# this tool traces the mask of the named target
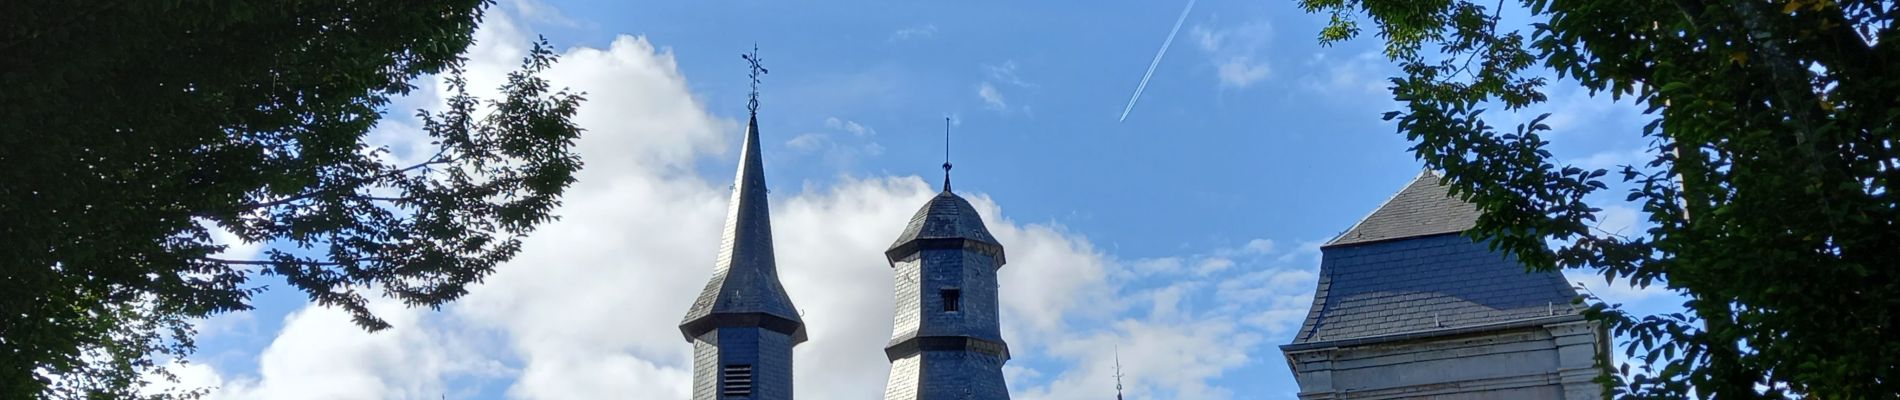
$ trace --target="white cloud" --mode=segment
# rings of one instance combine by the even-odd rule
[[[1650,226],[1647,220],[1642,219],[1645,215],[1637,209],[1621,205],[1603,206],[1601,211],[1596,213],[1598,220],[1595,229],[1602,232],[1625,237],[1641,237],[1646,235],[1643,231]]]
[[[140,389],[140,394],[146,396],[154,396],[164,394],[181,395],[202,390],[211,390],[224,386],[221,375],[212,367],[206,364],[200,363],[173,362],[162,365],[165,371],[174,375],[169,380],[155,372],[148,372],[142,377],[150,384]]]
[[[794,137],[786,142],[787,146],[795,150],[808,151],[816,150],[825,143],[826,140],[824,135],[817,133],[805,133]]]
[[[883,153],[885,147],[872,140],[878,133],[875,129],[857,122],[833,116],[825,118],[824,125],[827,129],[821,132],[808,132],[794,137],[786,142],[788,147],[803,152],[821,152],[820,157],[829,164],[842,170],[848,170],[854,167],[860,159],[867,157],[876,157]],[[844,133],[849,135],[838,135]]]
[[[1271,69],[1267,62],[1261,58],[1272,37],[1272,27],[1264,21],[1255,21],[1231,27],[1213,28],[1198,24],[1190,29],[1190,34],[1215,67],[1221,87],[1240,89],[1248,87],[1270,76]]]
[[[977,92],[978,96],[984,101],[986,107],[994,111],[1007,112],[1013,111],[1010,104],[1005,98],[1003,88],[1026,89],[1035,89],[1037,85],[1022,78],[1019,72],[1020,66],[1013,60],[1007,60],[1000,64],[980,64],[986,79],[978,85]],[[1025,105],[1015,107],[1014,111],[1030,112],[1030,108]]]
[[[1021,78],[1019,74],[1019,65],[1013,60],[1006,60],[1004,63],[996,65],[985,64],[981,66],[989,78],[989,79],[997,83],[1026,88],[1035,87],[1036,85]]]
[[[1307,62],[1307,70],[1312,71],[1302,81],[1302,87],[1310,91],[1338,100],[1354,101],[1383,96],[1389,98],[1388,83],[1387,78],[1395,71],[1378,51],[1366,51],[1343,59],[1331,57],[1325,52],[1315,53]]]
[[[1290,252],[1285,253],[1278,257],[1276,260],[1282,263],[1291,262],[1304,257],[1316,258],[1320,256],[1320,247],[1324,245],[1328,239],[1321,239],[1317,240],[1303,241]]]
[[[907,27],[899,29],[891,33],[887,39],[887,42],[896,42],[914,39],[925,39],[933,37],[939,29],[933,24],[926,24],[922,25]]]
[[[1581,285],[1583,290],[1594,294],[1604,301],[1613,304],[1628,304],[1644,302],[1648,300],[1661,298],[1672,295],[1663,282],[1657,282],[1645,287],[1638,287],[1634,285],[1627,279],[1620,278],[1613,282],[1606,281],[1602,275],[1590,270],[1566,269],[1563,273],[1567,281],[1574,286]]]
[[[855,121],[841,119],[835,116],[826,118],[825,126],[832,129],[839,130],[853,134],[854,136],[861,137],[876,136],[876,130],[863,125]]]
[[[1276,246],[1275,242],[1269,239],[1253,239],[1243,246],[1243,250],[1249,253],[1262,255],[1271,253],[1275,250]]]
[[[1155,258],[1134,260],[1128,263],[1129,270],[1133,272],[1138,276],[1148,276],[1163,273],[1170,273],[1182,270],[1184,263],[1180,258],[1174,257],[1166,257],[1162,258]]]
[[[977,92],[978,96],[982,99],[987,107],[993,110],[1000,111],[1008,110],[1008,105],[1003,96],[993,84],[989,82],[983,82],[978,87]]]
[[[286,316],[282,332],[260,357],[258,375],[227,379],[211,376],[208,368],[185,368],[186,376],[196,383],[223,384],[213,397],[223,399],[431,399],[448,393],[442,378],[452,375],[494,375],[504,370],[500,364],[486,358],[457,333],[438,329],[421,321],[426,317],[424,310],[403,309],[392,301],[383,301],[371,307],[397,327],[381,333],[366,333],[351,323],[348,314],[339,310],[309,307]]]
[[[1587,170],[1604,169],[1611,173],[1610,177],[1614,177],[1621,171],[1623,166],[1635,166],[1639,171],[1648,169],[1646,164],[1655,158],[1644,148],[1627,149],[1603,151],[1569,162],[1574,166]]]
[[[1213,257],[1202,260],[1197,266],[1195,272],[1199,275],[1208,275],[1223,271],[1235,265],[1234,261],[1230,259],[1219,257]]]
[[[1289,336],[1310,306],[1317,276],[1317,251],[1298,251],[1272,257],[1271,240],[1256,239],[1234,248],[1216,248],[1205,253],[1117,262],[1109,257],[1108,281],[1085,292],[1101,291],[1110,295],[1069,311],[1074,322],[1064,329],[1047,331],[1032,352],[1026,352],[1012,340],[1012,349],[1021,354],[1061,361],[1062,369],[1047,371],[1026,368],[1014,372],[1014,377],[1050,377],[1046,380],[1032,378],[1028,386],[1021,380],[1011,382],[1019,398],[1037,400],[1101,399],[1113,395],[1113,364],[1119,351],[1129,398],[1160,399],[1224,399],[1237,397],[1231,390],[1208,383],[1231,369],[1277,359],[1277,353],[1260,345]],[[1149,286],[1157,282],[1169,282],[1159,287]]]
[[[1641,127],[1655,117],[1643,114],[1643,107],[1634,103],[1627,97],[1618,102],[1606,96],[1592,96],[1587,88],[1571,83],[1553,85],[1544,91],[1550,100],[1507,115],[1514,118],[1500,118],[1493,122],[1501,124],[1501,130],[1514,130],[1518,124],[1527,123],[1533,118],[1546,112],[1551,115],[1542,122],[1552,129],[1541,134],[1547,139],[1579,133],[1578,138],[1601,132],[1619,132],[1634,135],[1640,132]]]
[[[513,0],[509,2],[515,13],[525,20],[533,22],[543,23],[569,28],[582,26],[582,24],[568,17],[557,8],[549,5],[539,0]]]
[[[1219,78],[1224,86],[1236,88],[1245,88],[1267,77],[1269,73],[1269,67],[1264,63],[1257,63],[1250,57],[1234,57],[1218,65],[1217,69]]]

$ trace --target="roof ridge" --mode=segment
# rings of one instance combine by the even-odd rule
[[[1347,234],[1352,232],[1366,223],[1369,219],[1383,210],[1421,178],[1428,176],[1437,177],[1438,175],[1432,169],[1428,168],[1422,168],[1420,173],[1412,179],[1403,187],[1393,192],[1390,196],[1348,228],[1335,235],[1335,237],[1327,241],[1325,245],[1329,245],[1340,244]]]

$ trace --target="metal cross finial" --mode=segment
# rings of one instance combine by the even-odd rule
[[[770,72],[762,66],[762,59],[758,54],[758,48],[756,42],[751,53],[747,54],[742,54],[741,57],[749,62],[750,66],[750,71],[749,76],[751,80],[751,89],[748,104],[749,111],[755,116],[759,106],[759,87],[762,76]]]
[[[1123,387],[1120,379],[1124,376],[1121,371],[1121,365],[1119,362],[1119,350],[1117,346],[1115,354],[1115,374],[1113,375],[1116,379],[1116,388],[1117,400],[1122,400],[1122,391]]]
[[[950,130],[951,120],[949,116],[945,116],[945,161],[942,167],[945,172],[943,188],[945,192],[951,192],[950,173],[953,166],[950,162]]]

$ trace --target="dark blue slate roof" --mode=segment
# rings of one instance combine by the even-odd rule
[[[777,278],[763,167],[760,151],[756,115],[747,127],[721,245],[713,276],[689,310],[680,326],[688,341],[710,329],[730,324],[761,325],[794,336],[795,340],[802,342],[805,337],[801,318]]]
[[[1474,224],[1478,215],[1473,206],[1455,198],[1428,171],[1343,236],[1322,247],[1321,272],[1313,304],[1293,343],[1300,344],[1445,332],[1545,318],[1572,318],[1579,311],[1570,304],[1576,294],[1559,272],[1529,272],[1515,259],[1460,234]]]
[[[887,251],[887,255],[894,258],[903,256],[908,245],[914,245],[918,242],[933,241],[970,241],[980,251],[991,252],[1000,259],[1002,255],[1001,245],[988,231],[981,217],[970,202],[955,194],[947,188],[918,210],[897,239]]]
[[[1440,177],[1429,169],[1422,172],[1410,183],[1365,218],[1331,241],[1326,245],[1339,245],[1447,233],[1462,232],[1473,227],[1480,213],[1474,205],[1449,195],[1447,188],[1439,184]]]

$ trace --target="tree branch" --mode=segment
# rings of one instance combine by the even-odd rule
[[[331,261],[290,261],[284,262],[265,260],[233,260],[211,257],[203,257],[199,260],[223,264],[236,265],[273,266],[284,264],[288,264],[304,266],[315,266],[319,267],[328,266],[340,266],[347,263]],[[357,261],[378,261],[380,258],[373,257],[360,259]]]
[[[248,211],[277,206],[336,192],[340,190],[354,188],[352,187],[337,187],[329,189],[314,191],[273,201],[249,204],[241,207],[241,211]],[[358,181],[351,186],[400,175],[417,169],[431,165],[445,164],[454,161],[454,159],[441,157],[447,149],[445,148],[434,156],[428,161]],[[362,196],[375,201],[381,199]]]

